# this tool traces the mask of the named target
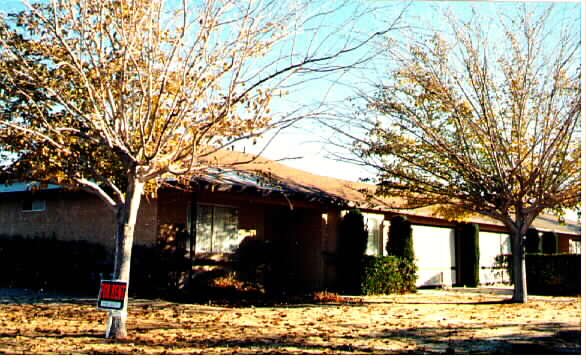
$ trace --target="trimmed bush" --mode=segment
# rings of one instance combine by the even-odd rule
[[[393,256],[381,256],[375,257],[367,255],[364,259],[364,267],[361,288],[362,295],[376,295],[415,292],[416,288],[417,268],[414,262],[406,258],[401,258]]]
[[[414,260],[415,256],[413,245],[412,230],[411,224],[405,216],[396,216],[391,219],[391,223],[389,231],[389,238],[385,247],[388,255]]]
[[[363,256],[366,250],[368,238],[368,232],[365,226],[363,214],[356,210],[352,210],[345,215],[340,225],[340,232],[337,255],[338,288],[340,292],[354,294],[360,293],[360,285]]]
[[[541,295],[579,295],[581,291],[581,269],[580,264],[581,256],[577,254],[558,254],[554,255],[526,255],[527,284],[528,292]]]
[[[255,236],[248,236],[241,242],[232,257],[234,264],[234,268],[238,273],[241,280],[256,283],[262,286],[267,285],[263,283],[264,275],[267,271],[270,264],[273,253],[271,243]]]
[[[539,253],[539,240],[540,242],[539,232],[534,228],[529,228],[526,234],[525,241],[525,245],[526,253]]]
[[[58,241],[55,236],[48,238],[37,237],[31,238],[25,238],[18,236],[0,236],[0,287],[15,287],[49,291],[57,291],[80,294],[87,294],[98,295],[100,278],[107,277],[112,270],[112,264],[110,255],[105,248],[101,245],[84,241]]]
[[[113,254],[102,245],[85,241],[60,241],[54,236],[49,238],[43,237],[25,238],[18,236],[0,236],[0,287],[26,288],[35,290],[56,291],[73,294],[97,296],[101,279],[111,279],[113,268]],[[160,245],[152,247],[133,245],[129,290],[130,296],[165,296],[176,293],[181,275],[188,266],[184,253],[186,249],[164,248]]]
[[[294,290],[290,276],[290,269],[286,260],[287,253],[285,241],[278,241],[274,242],[254,236],[249,236],[243,240],[230,258],[232,267],[236,272],[238,280],[245,282],[247,286],[252,286],[260,291],[262,290],[271,295],[281,295]]]
[[[525,258],[526,260],[526,269],[527,289],[529,294],[540,295],[580,295],[581,291],[581,254],[527,254]],[[505,255],[500,257],[501,263],[506,265],[510,277],[512,278],[512,255]]]
[[[479,228],[478,224],[463,224],[458,228],[462,253],[461,259],[462,263],[462,285],[470,287],[477,287],[480,282],[479,269],[480,271],[479,260]]]
[[[542,234],[542,250],[543,254],[554,254],[557,252],[557,248],[558,238],[557,234],[553,232],[547,232]]]

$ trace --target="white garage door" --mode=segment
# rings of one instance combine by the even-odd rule
[[[479,232],[479,246],[480,260],[479,258],[480,271],[479,275],[481,284],[488,284],[509,283],[509,278],[508,273],[505,267],[498,263],[497,258],[499,255],[506,254],[510,254],[510,242],[508,234],[488,232]]]
[[[456,281],[455,244],[455,234],[454,229],[427,226],[413,225],[413,239],[414,247],[418,268],[418,277],[416,286],[446,285],[450,286]]]

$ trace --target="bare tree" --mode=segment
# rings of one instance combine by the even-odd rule
[[[214,152],[243,140],[257,138],[266,132],[287,126],[300,117],[278,117],[271,113],[270,105],[275,97],[287,95],[285,89],[300,81],[298,76],[342,71],[368,60],[369,55],[361,51],[370,40],[391,30],[395,24],[360,38],[342,36],[342,26],[356,26],[351,23],[326,25],[340,13],[353,12],[348,2],[323,3],[315,1],[233,0],[52,0],[28,4],[28,10],[0,19],[0,150],[18,156],[3,170],[16,178],[41,180],[83,189],[99,196],[116,215],[117,227],[114,278],[128,281],[135,224],[142,195],[156,191],[164,178],[188,179],[194,173],[203,172],[211,165]],[[106,337],[126,337],[126,302],[120,316],[111,317]]]
[[[332,142],[340,147],[349,146],[351,151],[337,157],[376,169],[377,196],[405,199],[391,206],[404,209],[434,206],[436,213],[454,219],[462,219],[471,214],[481,214],[502,222],[511,234],[513,261],[514,302],[527,302],[524,237],[533,220],[544,211],[557,212],[573,207],[580,201],[580,105],[580,53],[579,22],[574,15],[564,19],[551,15],[556,7],[530,9],[521,5],[515,12],[502,15],[491,21],[477,14],[468,22],[448,15],[449,30],[442,32],[419,32],[406,42],[395,41],[389,50],[389,76],[380,80],[371,93],[363,91],[351,116],[352,126],[345,127],[325,123],[342,135],[343,142]]]

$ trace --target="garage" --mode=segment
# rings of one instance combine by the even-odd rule
[[[479,234],[479,243],[480,257],[479,261],[480,269],[479,276],[481,285],[509,283],[509,277],[505,266],[498,261],[498,256],[511,253],[510,246],[510,239],[508,234],[492,232],[481,232]]]
[[[413,242],[418,270],[418,278],[416,284],[417,287],[428,286],[439,286],[441,285],[452,286],[456,278],[455,232],[454,228],[413,225]]]

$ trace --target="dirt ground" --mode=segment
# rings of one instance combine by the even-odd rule
[[[70,299],[57,296],[25,294],[0,290],[0,354],[581,354],[581,297],[530,296],[529,304],[512,304],[505,301],[511,297],[497,292],[479,293],[450,290],[421,290],[415,294],[373,297],[339,298],[329,302],[326,295],[323,303],[254,307],[232,307],[188,304],[132,299],[129,308],[129,338],[122,340],[104,340],[107,313],[96,309],[95,299]]]

